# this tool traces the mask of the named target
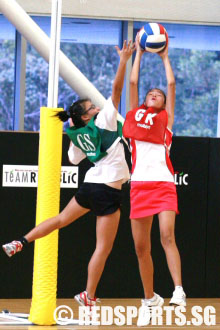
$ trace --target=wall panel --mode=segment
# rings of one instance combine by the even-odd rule
[[[220,295],[220,289],[218,283],[220,247],[219,240],[219,174],[220,163],[219,152],[219,139],[174,137],[171,155],[176,173],[176,178],[180,213],[177,217],[176,224],[176,238],[182,260],[183,283],[188,297],[215,297]],[[60,231],[59,239],[58,297],[70,297],[86,288],[87,265],[95,247],[95,216],[90,213]],[[123,200],[121,221],[113,250],[109,258],[96,294],[101,297],[142,297],[143,293],[131,232],[129,216],[129,183],[123,187]],[[36,188],[0,187],[0,192],[0,200],[2,213],[0,231],[0,244],[19,238],[35,225]],[[1,270],[0,277],[1,283],[0,298],[31,298],[33,258],[33,243],[22,251],[10,259],[0,250],[0,258]],[[22,133],[0,132],[0,159],[1,173],[0,179],[2,183],[2,164],[37,165],[39,133]],[[155,291],[166,297],[171,296],[173,286],[161,245],[157,217],[155,217],[152,233],[152,252],[155,269]],[[77,189],[61,189],[61,208],[62,210],[75,193]],[[88,161],[83,161],[79,168],[79,183],[83,181],[84,175],[90,165]],[[63,165],[69,165],[66,152],[69,144],[68,136],[64,135],[63,150]]]

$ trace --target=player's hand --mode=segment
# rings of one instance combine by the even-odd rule
[[[166,57],[168,57],[168,50],[169,38],[167,32],[165,33],[166,37],[166,45],[164,49],[157,54],[163,59]]]
[[[115,46],[116,49],[119,56],[120,56],[120,60],[123,60],[127,62],[129,58],[130,58],[133,53],[135,49],[135,43],[131,43],[133,42],[130,40],[127,45],[127,41],[125,40],[123,44],[123,46],[121,50],[120,49],[118,46]]]
[[[136,35],[135,41],[135,45],[137,53],[140,53],[140,55],[143,55],[145,51],[141,48],[140,43],[140,38],[139,31]]]

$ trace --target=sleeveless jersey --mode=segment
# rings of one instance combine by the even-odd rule
[[[66,132],[69,137],[76,147],[82,150],[82,151],[90,161],[94,163],[98,161],[107,155],[107,151],[113,144],[117,139],[120,140],[122,135],[122,124],[119,122],[117,122],[118,131],[112,131],[105,129],[100,128],[95,125],[95,120],[97,116],[94,116],[85,127],[78,128],[72,127],[67,128]]]
[[[86,126],[79,129],[74,128],[67,129],[67,133],[73,142],[69,148],[68,154],[70,162],[75,165],[79,164],[83,159],[88,158],[95,165],[86,172],[84,182],[97,183],[108,183],[123,179],[123,183],[129,179],[129,172],[125,157],[124,147],[121,142],[122,130],[122,125],[117,120],[117,110],[114,106],[110,97],[105,103],[103,108]]]
[[[158,111],[153,108],[146,108],[145,105],[141,105],[141,106],[128,112],[123,128],[123,135],[127,138],[131,138],[132,156],[132,172],[131,181],[165,181],[172,182],[174,181],[173,177],[174,171],[169,156],[169,152],[172,141],[172,132],[167,128],[168,118],[167,113],[165,109]]]

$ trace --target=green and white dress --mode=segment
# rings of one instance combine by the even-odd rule
[[[84,182],[97,183],[105,183],[114,182],[123,179],[124,183],[130,178],[129,171],[125,157],[124,148],[122,143],[120,143],[122,135],[121,124],[117,120],[117,112],[110,97],[105,103],[104,108],[94,117],[90,121],[86,126],[78,129],[71,127],[67,129],[67,133],[73,143],[70,147],[68,153],[70,162],[76,165],[78,164],[87,157],[95,166],[90,168],[87,172],[85,177]]]

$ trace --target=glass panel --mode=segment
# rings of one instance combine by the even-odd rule
[[[87,78],[91,81],[104,97],[108,98],[111,94],[112,89],[112,85],[115,75],[117,68],[118,60],[118,56],[114,48],[114,47],[106,45],[96,45],[80,44],[62,43],[62,50],[68,57]],[[62,79],[59,86],[59,105],[64,108],[68,107],[73,101],[77,100],[78,96]]]
[[[216,136],[217,130],[217,122],[219,91],[220,63],[220,27],[216,26],[185,25],[181,24],[163,24],[168,33],[170,42],[169,55],[176,79],[176,99],[175,120],[173,130],[176,135],[201,136]],[[159,56],[147,53],[143,55],[141,66],[139,89],[139,93],[140,101],[142,102],[148,89],[152,87],[158,87],[166,91],[166,84],[164,68]],[[144,24],[144,22],[135,22],[134,36],[137,32]]]
[[[0,15],[0,27],[1,25],[0,34],[0,79],[1,83],[0,104],[0,130],[13,130],[14,100],[14,81],[15,77],[14,73],[15,61],[15,29],[6,18],[2,15]]]
[[[84,19],[62,18],[61,41],[61,49],[65,54],[78,68],[96,87],[106,98],[111,95],[112,85],[119,59],[116,51],[113,45],[119,45],[121,41],[121,22],[117,21],[89,20]],[[29,44],[27,54],[26,96],[25,113],[25,130],[39,130],[39,115],[40,107],[47,105],[48,64],[41,58],[33,48]],[[74,101],[79,97],[60,77],[59,82],[58,106],[65,109]],[[34,17],[34,19],[44,31],[48,34],[50,33],[50,17]]]
[[[24,130],[31,131],[38,131],[40,127],[40,107],[47,106],[48,82],[48,64],[29,43],[27,46],[26,71],[26,90],[25,101],[24,124]]]

